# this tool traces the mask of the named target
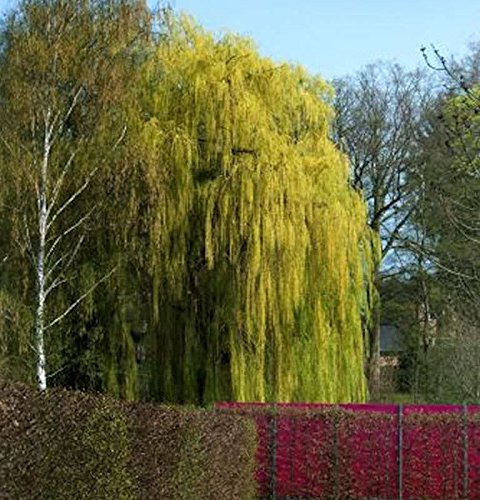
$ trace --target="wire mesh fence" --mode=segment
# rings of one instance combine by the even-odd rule
[[[256,478],[259,498],[291,499],[344,499],[480,499],[480,406],[452,405],[344,404],[340,405],[305,404],[266,404],[218,403],[218,407],[249,416],[255,420],[258,437]]]

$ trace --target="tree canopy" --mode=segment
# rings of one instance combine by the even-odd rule
[[[203,403],[219,400],[322,401],[361,400],[365,398],[363,325],[369,320],[373,258],[378,252],[378,240],[367,226],[365,201],[349,184],[348,162],[329,138],[332,117],[330,86],[301,68],[277,64],[260,56],[250,40],[229,34],[217,39],[187,18],[166,11],[151,23],[143,6],[134,2],[86,2],[77,6],[60,0],[52,2],[27,1],[20,6],[21,17],[6,27],[0,73],[9,77],[2,79],[0,121],[6,132],[0,154],[3,183],[0,187],[1,252],[8,257],[0,270],[1,292],[14,311],[30,310],[26,324],[0,321],[1,354],[25,359],[35,314],[35,274],[25,241],[27,228],[35,223],[35,159],[46,133],[30,129],[49,98],[68,112],[78,83],[82,89],[82,101],[62,127],[51,158],[60,175],[75,150],[64,193],[66,201],[88,181],[88,185],[55,223],[60,234],[72,228],[79,214],[89,214],[82,222],[80,248],[74,239],[65,242],[67,253],[75,250],[72,273],[52,293],[47,314],[50,323],[81,296],[83,300],[49,330],[46,340],[47,359],[53,383],[106,390],[125,397]],[[50,33],[36,17],[29,17],[30,8],[48,18],[54,10],[72,42],[63,47],[63,36],[48,38]],[[20,55],[26,43],[32,62],[46,66],[31,70],[36,78],[22,79],[26,62]],[[20,109],[14,126],[7,126],[13,109]],[[106,45],[89,47],[105,35]],[[21,28],[25,33],[21,38],[12,36]],[[99,282],[113,269],[107,281]]]
[[[372,244],[365,222],[365,208],[361,199],[348,185],[348,164],[328,138],[331,112],[325,100],[330,90],[322,80],[309,77],[302,69],[276,65],[259,57],[250,41],[229,35],[219,41],[184,19],[173,28],[171,44],[162,44],[146,68],[147,87],[155,90],[143,100],[148,121],[143,125],[150,155],[146,176],[157,190],[162,179],[165,187],[151,223],[150,235],[158,238],[153,247],[153,296],[160,298],[160,306],[154,305],[157,327],[156,338],[160,375],[155,376],[167,394],[177,390],[172,382],[183,377],[183,390],[204,391],[206,399],[334,400],[364,397],[361,314],[367,312],[365,287]],[[166,177],[162,165],[170,166]],[[205,388],[197,388],[200,379]]]

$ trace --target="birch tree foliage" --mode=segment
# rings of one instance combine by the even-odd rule
[[[88,226],[101,212],[101,205],[87,194],[93,179],[105,181],[114,151],[123,138],[125,119],[121,102],[126,94],[126,78],[135,55],[135,41],[141,31],[143,4],[136,2],[92,2],[38,1],[28,0],[21,3],[8,19],[4,30],[0,84],[2,97],[1,118],[0,170],[4,197],[1,216],[7,237],[2,247],[16,258],[8,259],[2,273],[5,289],[10,293],[18,287],[10,282],[16,277],[24,277],[17,294],[30,311],[35,332],[30,345],[35,354],[39,387],[45,389],[47,381],[47,358],[55,359],[53,345],[62,345],[63,336],[57,325],[96,287],[83,278],[82,263],[92,259],[82,252]]]
[[[347,161],[328,138],[332,111],[327,103],[332,90],[319,78],[310,77],[302,68],[276,64],[259,56],[251,41],[230,34],[218,40],[185,18],[171,23],[168,43],[160,44],[154,57],[145,65],[139,101],[140,112],[137,129],[143,143],[142,175],[145,180],[144,202],[149,241],[146,264],[151,277],[152,299],[149,340],[154,362],[150,364],[150,391],[161,399],[206,402],[220,399],[306,401],[362,400],[366,393],[363,371],[364,352],[360,317],[369,313],[366,290],[371,282],[371,262],[378,245],[366,226],[365,204],[349,186]]]

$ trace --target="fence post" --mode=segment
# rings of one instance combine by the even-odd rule
[[[403,405],[399,403],[398,407],[397,424],[397,434],[398,438],[397,445],[397,450],[398,482],[398,499],[402,500],[403,496],[403,433]]]
[[[468,455],[468,408],[466,404],[463,404],[463,498],[468,499],[468,473],[469,472]]]
[[[272,403],[272,411],[270,421],[270,436],[271,458],[271,482],[270,486],[271,490],[271,498],[274,500],[276,499],[276,493],[277,471],[277,407],[276,403]]]

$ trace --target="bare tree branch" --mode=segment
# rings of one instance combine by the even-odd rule
[[[104,277],[99,280],[91,287],[76,300],[61,314],[55,318],[52,322],[45,326],[45,330],[49,329],[59,322],[64,318],[72,311],[89,295],[102,283],[108,279],[116,270],[116,267],[104,276]]]

